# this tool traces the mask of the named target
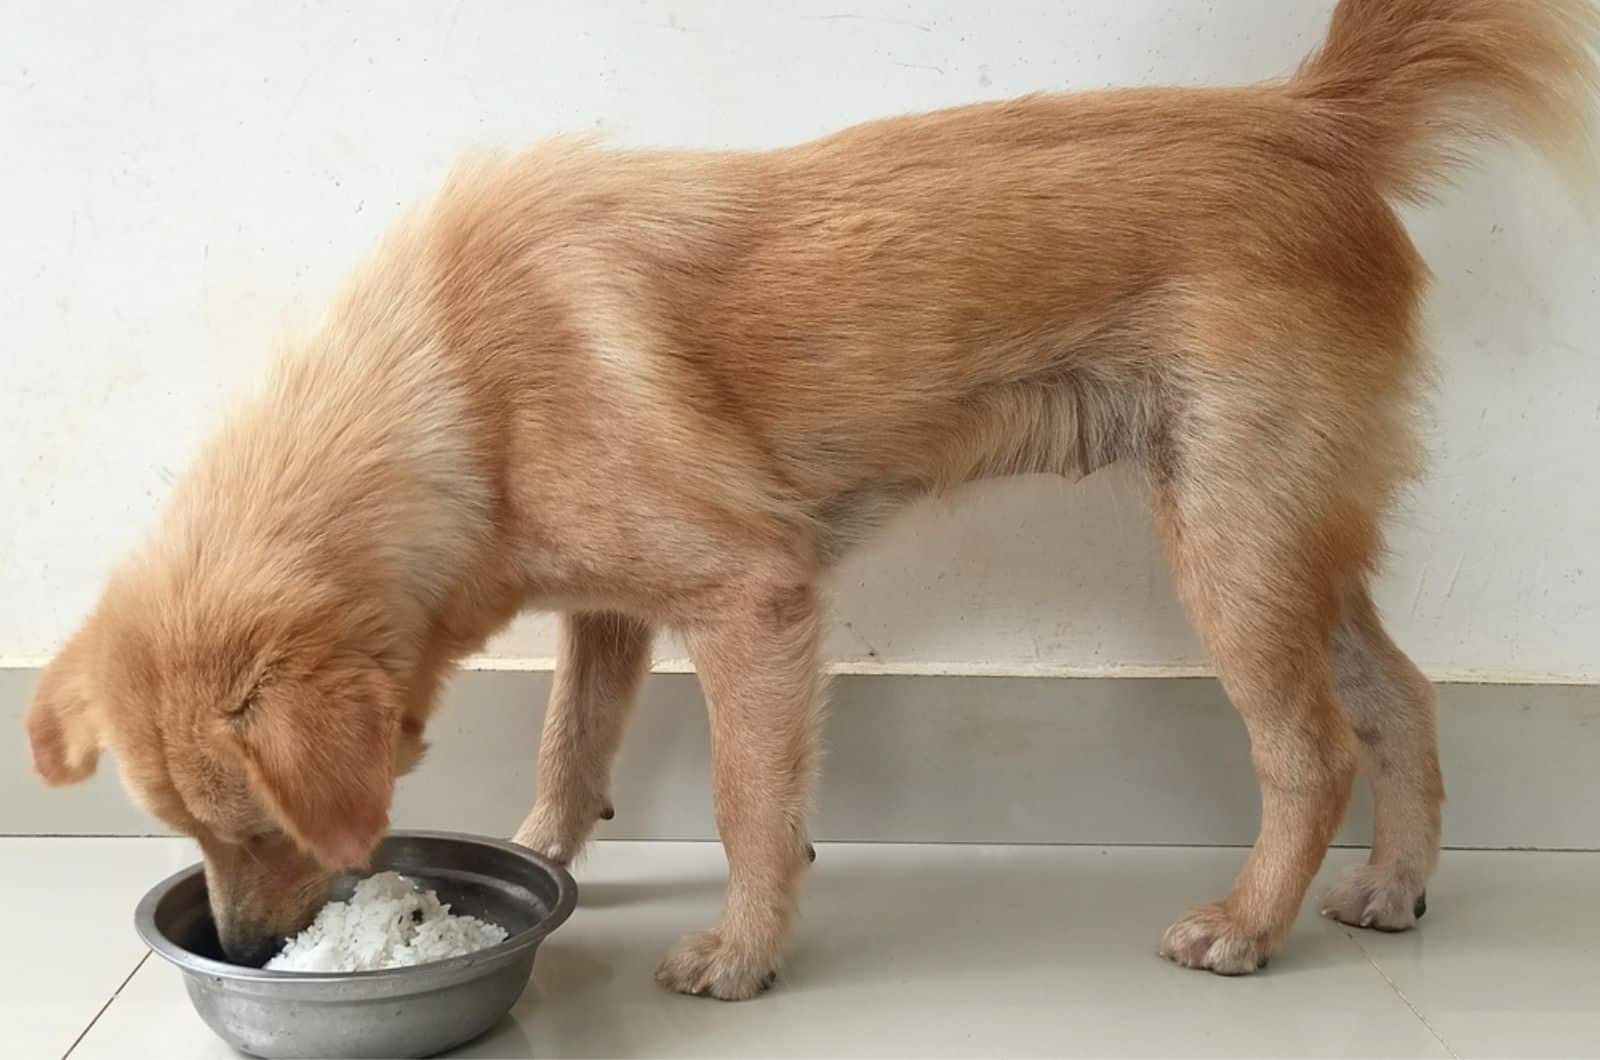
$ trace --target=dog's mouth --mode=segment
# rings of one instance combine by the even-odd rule
[[[183,948],[200,957],[245,968],[260,969],[274,956],[280,952],[287,940],[284,936],[274,935],[259,939],[246,939],[224,944],[213,919],[207,916],[197,927],[191,936],[181,941]]]
[[[258,969],[264,967],[266,963],[282,949],[284,941],[283,937],[268,937],[270,938],[235,946],[222,948],[227,962],[243,967]]]

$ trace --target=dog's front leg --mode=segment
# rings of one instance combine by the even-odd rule
[[[689,645],[707,700],[711,726],[715,814],[731,872],[723,915],[716,929],[685,936],[669,953],[657,971],[657,980],[678,991],[730,1000],[749,999],[772,982],[788,932],[800,876],[808,862],[804,822],[816,760],[816,732],[820,693],[817,659],[820,619],[816,595],[811,586],[763,586],[746,592],[711,621],[689,631]]]
[[[577,855],[597,821],[612,814],[608,791],[611,765],[639,685],[649,665],[652,631],[647,625],[631,617],[610,613],[575,613],[561,616],[559,653],[539,751],[537,803],[515,835],[515,841],[565,864]]]

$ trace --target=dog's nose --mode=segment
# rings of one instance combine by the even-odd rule
[[[281,947],[281,940],[273,937],[259,939],[227,940],[222,943],[223,952],[229,962],[237,965],[254,968],[261,968]]]

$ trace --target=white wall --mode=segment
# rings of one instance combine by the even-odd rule
[[[401,208],[432,189],[458,151],[599,125],[619,142],[748,147],[794,142],[868,117],[1048,89],[1159,82],[1235,82],[1287,72],[1318,38],[1330,0],[1065,0],[760,2],[501,2],[274,4],[197,0],[137,5],[67,0],[11,8],[0,41],[0,620],[0,657],[32,657],[53,651],[90,604],[109,564],[141,534],[223,398],[253,378],[279,335],[312,316],[343,271]],[[1443,357],[1432,476],[1394,526],[1395,558],[1381,597],[1403,641],[1434,672],[1593,677],[1600,630],[1600,500],[1599,244],[1548,177],[1522,156],[1501,154],[1412,229],[1439,276],[1431,317]],[[842,572],[834,657],[1025,670],[1197,664],[1201,657],[1172,598],[1137,491],[1113,474],[1074,490],[1040,482],[988,486],[901,523]],[[498,655],[550,655],[548,625],[530,619],[498,642]]]

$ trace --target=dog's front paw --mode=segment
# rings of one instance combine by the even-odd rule
[[[1170,927],[1164,935],[1160,949],[1161,955],[1185,967],[1208,970],[1226,976],[1250,974],[1266,964],[1268,955],[1266,941],[1263,937],[1242,931],[1224,906],[1219,903],[1197,907]]]
[[[523,822],[513,837],[513,842],[528,848],[560,864],[569,864],[580,852],[587,835],[587,830],[581,830],[564,823],[559,816],[537,806]]]
[[[561,864],[568,864],[578,856],[597,822],[613,820],[615,814],[610,800],[601,794],[579,796],[542,797],[516,832],[513,841]]]
[[[1426,910],[1426,895],[1422,884],[1407,879],[1392,866],[1369,865],[1353,866],[1343,872],[1325,897],[1322,911],[1324,915],[1348,925],[1390,932],[1400,932],[1414,927]]]
[[[733,1001],[749,999],[772,985],[777,976],[770,957],[745,951],[725,940],[721,933],[712,931],[688,934],[674,946],[658,967],[655,977],[659,983],[681,993]]]

